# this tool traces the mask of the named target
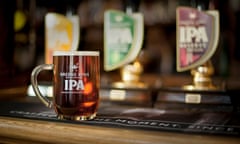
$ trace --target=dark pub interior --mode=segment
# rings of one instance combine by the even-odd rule
[[[1,0],[0,5],[0,143],[117,143],[170,143],[174,144],[193,143],[239,143],[240,129],[240,69],[240,1],[235,0],[101,0]],[[90,59],[86,60],[86,67],[96,67],[100,71],[94,70],[89,72],[77,74],[81,80],[74,84],[69,72],[61,74],[69,78],[68,85],[81,87],[85,91],[93,91],[97,93],[98,109],[93,119],[89,120],[62,119],[57,112],[60,107],[57,102],[67,101],[65,112],[83,108],[79,106],[72,108],[72,103],[82,100],[91,99],[91,97],[85,98],[75,98],[75,94],[69,94],[69,98],[57,100],[63,94],[56,94],[57,84],[64,83],[57,78],[57,67],[65,67],[54,60],[53,64],[47,64],[54,70],[39,72],[38,79],[39,87],[44,99],[52,101],[50,108],[45,107],[33,86],[33,72],[36,67],[47,63],[48,54],[52,54],[54,50],[77,51],[79,55],[89,54],[93,51],[99,53],[99,64],[93,63]],[[77,67],[69,62],[66,67]],[[91,81],[90,86],[84,81]],[[62,28],[66,34],[59,32]],[[86,70],[80,67],[81,72]],[[73,20],[73,16],[78,19]]]

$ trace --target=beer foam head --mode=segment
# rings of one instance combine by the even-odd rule
[[[99,51],[54,51],[53,54],[53,56],[74,56],[72,55],[81,56],[99,56]]]

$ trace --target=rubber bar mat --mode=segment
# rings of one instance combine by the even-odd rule
[[[147,108],[122,106],[114,105],[101,105],[96,118],[92,120],[86,121],[81,121],[59,120],[55,114],[54,110],[46,108],[43,104],[39,103],[21,102],[0,102],[0,116],[12,117],[39,120],[59,122],[78,124],[97,125],[102,126],[135,129],[139,129],[159,131],[167,131],[178,132],[193,133],[208,134],[219,135],[240,136],[240,117],[239,115],[227,112],[205,112],[207,111],[202,112],[194,109],[190,110],[183,109],[173,110]]]

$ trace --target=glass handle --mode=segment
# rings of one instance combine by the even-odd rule
[[[42,95],[40,91],[38,86],[38,82],[37,78],[40,72],[44,70],[53,70],[53,64],[44,64],[40,65],[34,68],[31,74],[31,81],[33,89],[36,95],[45,105],[46,106],[50,108],[51,108],[53,104],[52,101],[50,101],[47,97]]]

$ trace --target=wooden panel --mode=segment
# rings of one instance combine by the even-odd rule
[[[183,133],[148,131],[118,128],[113,128],[97,126],[71,124],[63,123],[42,121],[12,118],[0,117],[0,142],[9,143],[48,143],[69,144],[73,143],[84,144],[90,143],[107,144],[131,144],[135,143],[148,144],[152,143],[177,144],[184,144],[189,143],[204,144],[202,143],[211,144],[239,144],[240,138],[232,137],[201,135],[181,134]]]

